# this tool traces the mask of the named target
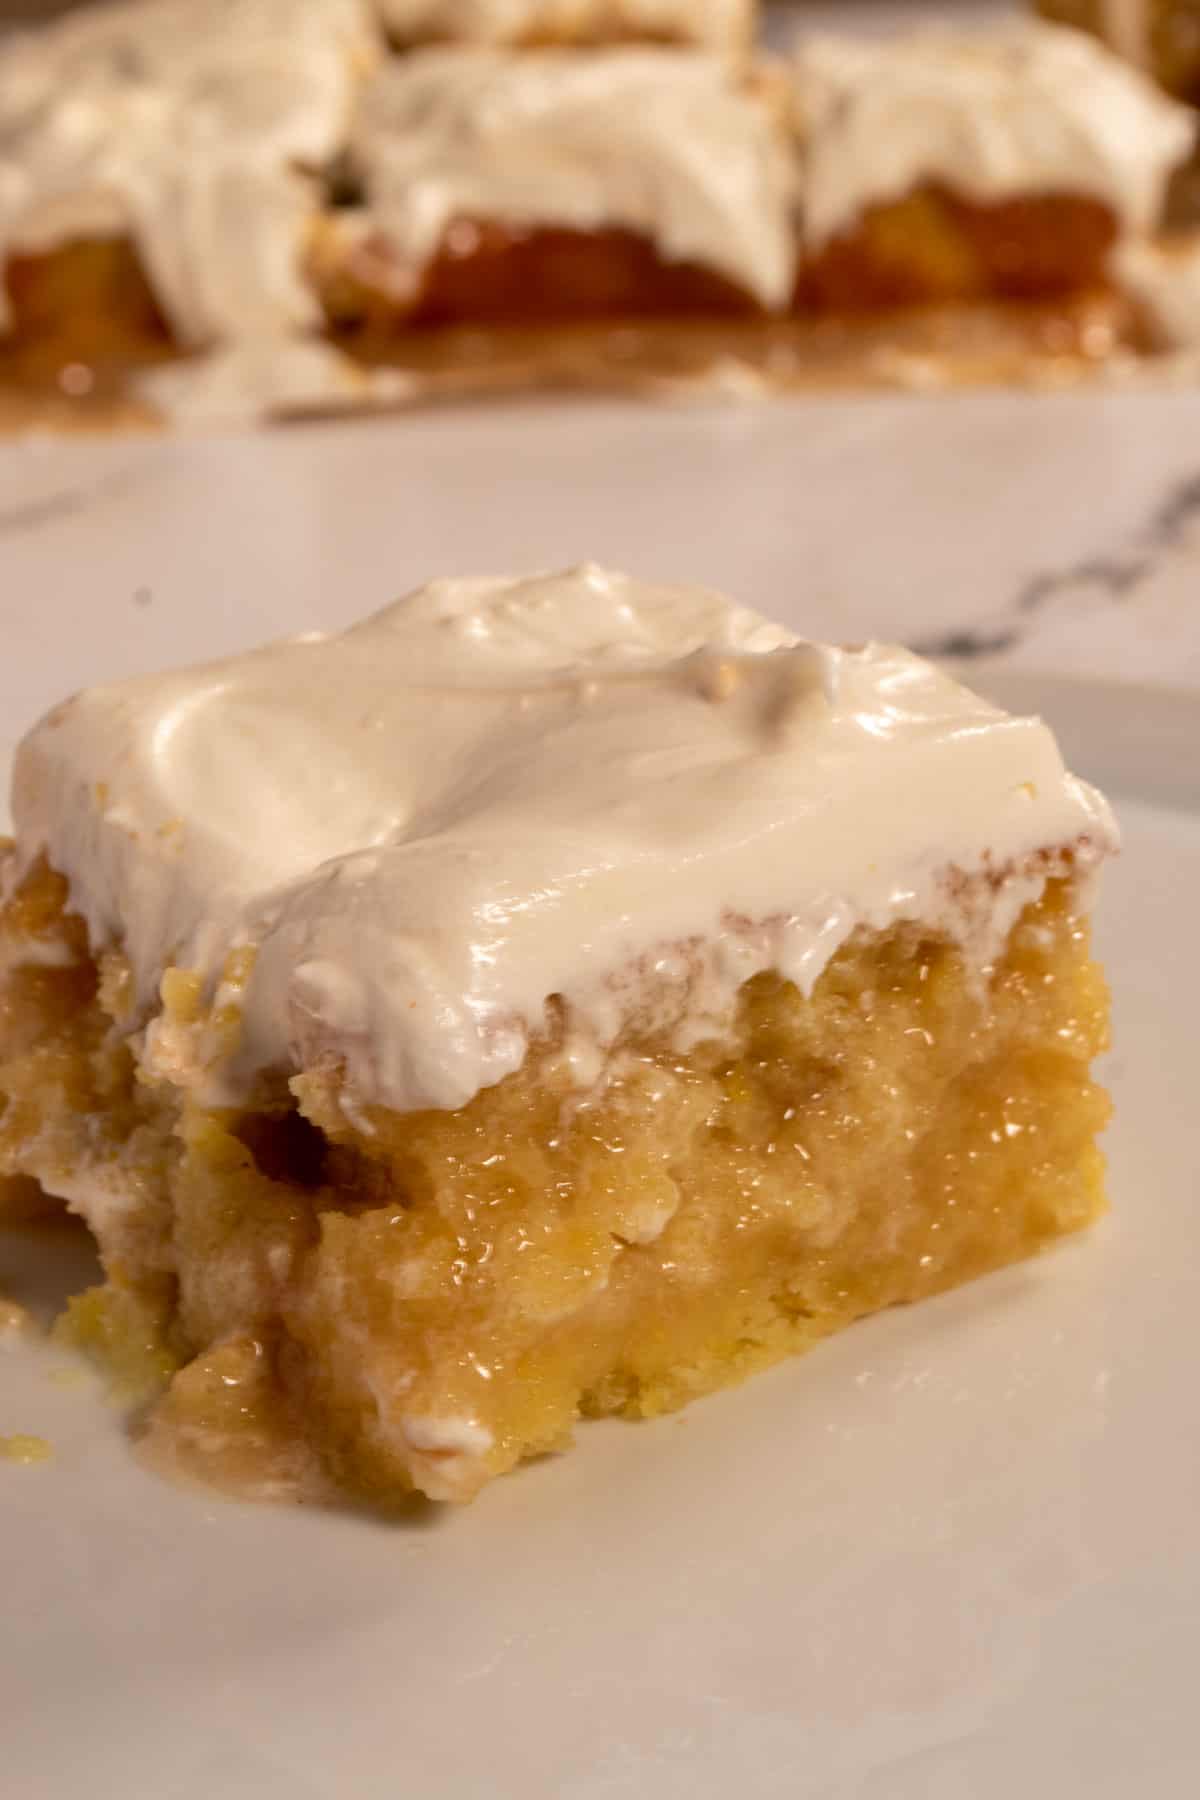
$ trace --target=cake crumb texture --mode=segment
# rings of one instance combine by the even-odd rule
[[[1103,1212],[1103,1160],[1095,1141],[1110,1108],[1088,1065],[1108,1041],[1108,990],[1090,954],[1082,894],[1068,873],[1023,911],[998,961],[981,971],[953,940],[913,923],[857,932],[827,965],[809,998],[775,974],[757,974],[741,988],[732,1030],[685,1053],[631,1026],[604,1087],[583,1098],[570,1086],[553,1020],[520,1069],[455,1110],[401,1114],[374,1107],[358,1129],[348,1124],[328,1070],[295,1078],[290,1107],[215,1110],[137,1082],[102,1005],[98,970],[40,967],[34,987],[10,995],[0,1073],[0,1168],[58,1187],[122,1173],[127,1202],[95,1212],[107,1282],[72,1306],[67,1331],[150,1399],[144,1440],[154,1458],[247,1492],[308,1495],[330,1486],[387,1507],[418,1491],[434,1499],[469,1500],[489,1478],[568,1442],[579,1417],[660,1415],[802,1349],[864,1314],[931,1294],[1036,1252]],[[62,884],[43,866],[9,904],[73,937]]]

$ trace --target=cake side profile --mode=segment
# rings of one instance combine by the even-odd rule
[[[835,308],[968,299],[988,294],[1027,297],[1098,285],[1109,279],[1109,252],[1119,240],[1144,238],[1161,224],[1169,177],[1188,157],[1197,136],[1194,118],[1085,35],[1032,21],[1017,20],[979,30],[924,29],[886,40],[818,36],[800,42],[794,62],[798,122],[803,141],[804,297],[809,304]]]
[[[1107,1038],[1107,995],[1086,940],[1092,877],[1116,835],[1103,799],[1068,775],[1044,725],[1006,716],[902,650],[825,650],[701,590],[656,587],[591,568],[532,580],[439,583],[342,636],[286,642],[221,665],[89,691],[50,714],[20,748],[1,934],[6,949],[0,1017],[0,1171],[63,1197],[97,1233],[107,1285],[75,1305],[75,1332],[161,1390],[146,1431],[153,1453],[272,1492],[328,1483],[376,1501],[470,1498],[491,1476],[566,1442],[579,1415],[652,1415],[736,1379],[881,1306],[922,1296],[1029,1253],[1093,1219],[1104,1203],[1097,1137],[1108,1107],[1088,1068]]]
[[[599,51],[428,50],[392,61],[368,84],[356,113],[349,154],[364,195],[361,211],[334,217],[315,274],[333,322],[394,330],[397,326],[658,313],[784,311],[795,281],[794,161],[784,122],[764,92],[723,60],[696,51],[627,48]]]
[[[302,269],[308,240],[323,203],[318,174],[344,143],[355,88],[378,52],[374,30],[363,0],[153,0],[148,4],[117,0],[6,39],[0,51],[0,332],[53,339],[66,354],[124,343],[131,349],[192,348],[226,340],[302,331],[320,323],[319,307]]]

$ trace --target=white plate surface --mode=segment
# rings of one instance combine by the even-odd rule
[[[1195,1043],[1200,994],[1194,899],[1200,879],[1200,704],[1186,698],[1041,682],[1037,695],[1082,765],[1115,785],[1128,845],[1107,886],[1101,939],[1118,997],[1111,1221],[1037,1264],[858,1327],[804,1359],[661,1424],[585,1427],[575,1453],[497,1484],[474,1508],[413,1529],[331,1514],[247,1508],[161,1485],[132,1462],[116,1421],[91,1385],[59,1385],[60,1354],[16,1351],[3,1366],[3,1426],[48,1434],[57,1456],[44,1468],[0,1467],[4,1790],[27,1800],[91,1793],[173,1800],[286,1800],[353,1795],[584,1797],[864,1796],[864,1800],[1009,1800],[1015,1790],[1062,1800],[1190,1795],[1197,1766],[1193,1687],[1200,1592],[1200,1453],[1194,1387],[1200,1339]],[[47,1290],[51,1251],[8,1243],[0,1270]]]
[[[1111,1219],[1083,1242],[939,1301],[862,1325],[800,1361],[655,1426],[588,1426],[575,1453],[499,1483],[473,1508],[412,1529],[329,1513],[254,1509],[167,1487],[139,1469],[91,1378],[64,1386],[59,1352],[21,1349],[0,1364],[0,1430],[44,1433],[57,1455],[42,1468],[0,1467],[0,1791],[23,1800],[258,1800],[727,1799],[1030,1800],[1170,1800],[1196,1792],[1195,1626],[1200,1614],[1200,1445],[1194,1388],[1200,1350],[1195,898],[1200,882],[1200,700],[1176,694],[984,674],[1001,699],[1047,712],[1078,766],[1113,788],[1128,838],[1104,895],[1101,938],[1118,999]],[[3,738],[74,681],[359,612],[457,540],[449,501],[430,518],[411,434],[295,438],[268,457],[242,444],[100,451],[5,466],[2,496],[27,522],[3,559]],[[485,516],[466,522],[464,565],[528,565],[591,549],[659,574],[700,564],[721,538],[714,577],[794,617],[802,574],[788,580],[787,461],[742,456],[789,418],[784,410],[702,431],[673,415],[645,415],[622,460],[590,470],[564,453],[581,432],[547,420],[490,492],[472,461],[472,433],[495,459],[498,423],[464,426],[465,492]],[[904,563],[975,565],[969,533],[939,548],[920,522],[936,518],[935,442],[958,434],[954,408],[906,415],[912,480],[902,560],[870,549],[820,504],[807,507],[821,587],[837,587],[839,543],[870,625],[904,605]],[[1072,479],[1071,435],[1131,514],[1169,468],[1161,435],[1124,436],[1125,407],[1102,407],[1084,435],[1069,405],[1046,409],[1044,440]],[[84,1248],[0,1236],[0,1287],[50,1300],[89,1278]],[[868,454],[890,415],[867,404],[839,415],[811,412],[828,456],[878,496],[894,463]],[[985,403],[972,430],[1020,483],[1014,417],[1002,399]],[[455,436],[444,421],[424,437],[429,489],[453,479]],[[389,535],[380,477],[407,470]],[[613,449],[614,416],[597,410],[584,433]],[[962,506],[995,519],[984,477]],[[561,472],[560,496],[534,504],[551,464]],[[1108,431],[1119,467],[1086,446]],[[679,491],[653,476],[672,455]],[[1010,484],[995,505],[1020,512]],[[37,507],[65,508],[43,528]]]

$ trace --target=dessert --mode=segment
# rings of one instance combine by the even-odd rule
[[[601,51],[511,51],[482,48],[420,51],[383,66],[362,95],[351,133],[350,163],[362,186],[363,206],[330,219],[315,274],[328,312],[341,327],[386,334],[403,325],[672,313],[781,311],[790,301],[795,275],[792,155],[784,125],[767,98],[720,59],[695,51],[630,48]]]
[[[122,348],[138,354],[304,330],[320,322],[318,303],[303,275],[303,256],[324,196],[316,174],[342,144],[355,87],[374,55],[374,36],[359,0],[126,0],[83,10],[0,43],[0,335],[46,343],[61,362]]]
[[[388,46],[373,0],[127,0],[88,8],[0,45],[0,400],[18,415],[125,423],[290,417],[537,387],[788,386],[1070,378],[1122,350],[1157,348],[1159,335],[1119,277],[1157,230],[1172,173],[1172,220],[1182,223],[1193,117],[1087,35],[1025,20],[977,32],[927,31],[888,41],[817,37],[802,44],[790,69],[746,43],[756,12],[743,0],[390,0]]]
[[[0,999],[0,1172],[35,1178],[89,1221],[101,1248],[107,1284],[75,1304],[74,1328],[144,1386],[159,1389],[146,1440],[155,1454],[272,1492],[336,1487],[388,1504],[411,1492],[460,1501],[524,1458],[563,1447],[580,1415],[659,1413],[743,1376],[878,1308],[926,1295],[1037,1250],[1101,1211],[1104,1096],[1088,1069],[1107,1036],[1107,990],[1087,948],[1092,877],[1117,839],[1104,799],[1068,774],[1044,724],[1003,714],[904,650],[819,648],[706,590],[652,586],[587,567],[558,577],[439,582],[341,636],[308,635],[220,664],[84,692],[49,714],[19,749],[2,921],[7,973]]]
[[[1102,286],[1108,281],[1110,252],[1117,241],[1143,237],[1159,225],[1170,175],[1186,158],[1196,137],[1193,117],[1090,39],[1053,26],[1018,20],[979,31],[920,30],[891,41],[816,37],[800,45],[795,62],[798,117],[804,148],[802,199],[805,302],[832,310],[997,296],[1028,298]]]
[[[512,44],[608,44],[636,41],[694,44],[716,49],[744,48],[752,38],[757,11],[756,0],[380,0],[380,10],[390,37],[402,47],[441,42]]]

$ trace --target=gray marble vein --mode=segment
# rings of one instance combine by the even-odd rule
[[[922,654],[943,659],[993,658],[1015,650],[1036,634],[1045,614],[1057,606],[1076,605],[1082,600],[1102,600],[1119,607],[1131,603],[1151,585],[1162,581],[1172,558],[1194,559],[1200,549],[1200,475],[1200,471],[1175,480],[1147,520],[1114,549],[1092,554],[1061,567],[1040,570],[1026,579],[1002,613],[968,627],[917,640],[915,646]]]
[[[0,739],[11,740],[64,692],[95,681],[234,652],[286,631],[342,627],[435,575],[527,572],[595,559],[647,578],[710,584],[818,639],[904,641],[948,657],[1008,659],[1024,667],[1200,685],[1200,393],[1095,392],[1064,394],[993,393],[800,398],[766,404],[657,407],[623,401],[479,408],[284,432],[0,447]]]

